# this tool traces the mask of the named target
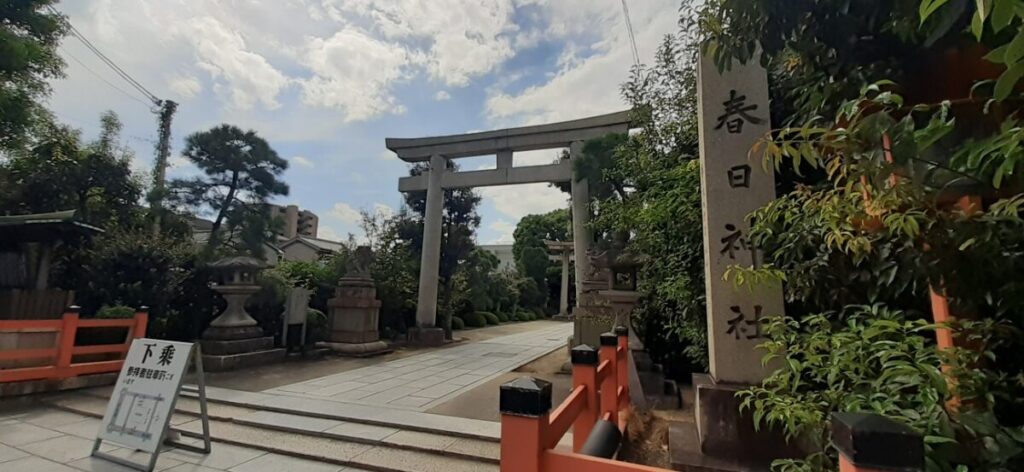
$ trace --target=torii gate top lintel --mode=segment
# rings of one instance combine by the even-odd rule
[[[399,158],[407,162],[422,162],[429,161],[432,155],[440,155],[448,159],[495,154],[505,151],[523,151],[567,147],[574,141],[584,141],[612,133],[622,133],[628,131],[629,126],[630,110],[561,122],[453,135],[416,138],[386,138],[385,143],[386,147],[397,154]]]

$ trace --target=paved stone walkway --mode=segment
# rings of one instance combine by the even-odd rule
[[[572,334],[573,324],[561,323],[550,327],[490,339],[480,342],[459,345],[298,383],[282,386],[261,392],[267,394],[311,398],[336,402],[376,406],[416,411],[425,411],[437,405],[444,403],[473,388],[565,345],[567,337]]]
[[[102,459],[90,457],[93,441],[100,427],[100,420],[56,409],[36,406],[24,411],[0,413],[0,472],[130,472],[134,470]],[[210,454],[201,454],[169,447],[164,450],[158,459],[155,470],[174,472],[273,472],[286,471],[331,472],[357,472],[361,470],[331,464],[301,459],[223,443],[215,443]],[[146,462],[150,455],[104,442],[101,451],[140,463]],[[197,443],[196,439],[183,441]]]

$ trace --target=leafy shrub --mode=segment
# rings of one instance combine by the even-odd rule
[[[461,318],[457,317],[453,317],[451,321],[453,330],[460,330],[465,328],[465,324],[463,320]]]
[[[501,312],[497,312],[496,315],[500,322],[508,322],[510,321],[509,316],[505,313]]]
[[[809,315],[800,320],[775,317],[766,325],[769,341],[763,345],[780,367],[760,385],[740,393],[743,408],[751,408],[757,425],[773,425],[782,429],[789,438],[800,438],[813,452],[803,460],[776,461],[782,470],[834,470],[838,455],[831,442],[829,420],[832,412],[867,411],[890,417],[922,433],[931,470],[944,471],[958,470],[956,464],[971,464],[970,470],[1017,470],[1024,464],[1024,438],[1020,429],[1002,426],[992,412],[997,399],[990,393],[1002,378],[984,367],[983,358],[996,359],[991,350],[998,341],[990,334],[1005,327],[983,323],[962,324],[957,330],[962,339],[971,339],[978,343],[978,351],[960,348],[938,350],[933,341],[935,326],[919,319],[909,319],[903,312],[876,306],[850,306],[842,313]],[[944,405],[955,399],[970,407],[952,416]],[[947,375],[940,369],[948,365]]]
[[[470,327],[477,328],[486,326],[487,320],[479,313],[471,313],[473,314],[468,314],[464,320],[465,326]]]
[[[328,318],[326,314],[319,310],[310,308],[307,312],[306,323],[307,321],[306,337],[305,341],[306,345],[328,340],[328,333],[329,329]]]
[[[497,325],[500,323],[500,319],[493,313],[487,312],[478,312],[478,314],[482,315],[485,319],[489,325]]]
[[[109,306],[103,305],[96,313],[95,318],[102,319],[128,319],[134,317],[135,309],[123,305]]]

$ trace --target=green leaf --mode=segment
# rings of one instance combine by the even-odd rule
[[[948,0],[923,0],[919,7],[919,11],[920,21],[922,25],[929,16],[945,4],[948,3]]]
[[[971,33],[975,36],[976,40],[981,41],[982,36],[984,29],[985,20],[984,9],[979,7],[984,3],[984,0],[976,0],[979,6],[972,18],[970,29]]]
[[[1006,99],[1012,92],[1014,88],[1024,74],[1024,64],[1019,63],[1012,66],[1008,69],[1000,76],[995,85],[993,98],[998,101]]]
[[[1017,0],[996,0],[995,4],[992,11],[992,17],[991,22],[994,32],[998,33],[1012,22],[1015,16],[1014,9],[1018,2]]]
[[[1004,53],[1003,62],[1009,66],[1016,65],[1024,55],[1024,29],[1021,29],[1013,39],[1007,44],[1007,48]]]
[[[997,64],[1005,64],[1005,56],[1006,52],[1009,47],[1009,44],[1005,44],[992,50],[987,54],[983,58],[988,61]]]

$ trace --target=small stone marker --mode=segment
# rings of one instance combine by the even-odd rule
[[[703,204],[704,243],[710,374],[718,382],[746,384],[758,384],[768,371],[760,364],[764,353],[754,347],[765,341],[761,321],[765,317],[784,313],[780,287],[734,287],[734,283],[723,278],[729,266],[759,266],[761,254],[749,241],[747,215],[775,198],[774,174],[763,170],[759,155],[748,156],[753,145],[770,131],[770,114],[766,71],[753,60],[745,65],[734,61],[730,70],[719,73],[711,57],[701,57],[698,73],[698,95],[702,200]]]

